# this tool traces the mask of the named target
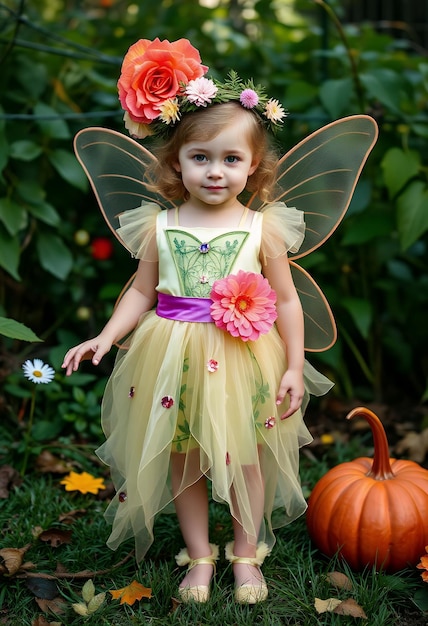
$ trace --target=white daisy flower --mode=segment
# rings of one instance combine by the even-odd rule
[[[277,99],[270,98],[266,104],[264,114],[273,124],[282,122],[283,118],[287,116],[287,113]]]
[[[55,374],[55,370],[40,359],[35,358],[33,362],[31,360],[27,360],[22,366],[25,376],[32,382],[38,384],[42,383],[46,384],[52,381]]]

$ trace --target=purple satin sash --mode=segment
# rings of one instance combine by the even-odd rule
[[[192,322],[214,322],[211,316],[210,307],[213,301],[209,298],[180,297],[162,293],[158,293],[158,302],[156,310],[157,315],[161,317],[177,321]]]

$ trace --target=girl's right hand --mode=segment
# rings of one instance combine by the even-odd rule
[[[80,362],[84,360],[92,360],[93,365],[98,365],[102,358],[111,348],[112,342],[105,339],[100,335],[92,339],[86,341],[72,348],[66,353],[62,366],[62,368],[66,369],[66,375],[69,376],[78,369]]]

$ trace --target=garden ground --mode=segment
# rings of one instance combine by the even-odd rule
[[[10,472],[7,487],[9,491],[0,501],[0,578],[0,624],[11,626],[86,625],[183,624],[187,623],[238,626],[254,624],[302,626],[365,623],[371,626],[428,626],[428,616],[419,608],[426,600],[428,586],[422,582],[419,570],[408,570],[392,575],[370,571],[352,573],[343,562],[325,559],[312,545],[307,532],[304,517],[277,533],[278,542],[263,569],[271,590],[268,601],[254,607],[238,606],[233,601],[233,580],[230,568],[222,556],[210,601],[204,606],[184,606],[178,600],[176,591],[182,572],[176,565],[173,556],[183,547],[175,516],[163,516],[156,525],[156,538],[146,560],[140,564],[135,564],[130,541],[115,553],[104,547],[109,529],[102,515],[112,490],[105,469],[97,463],[89,448],[86,453],[56,449],[53,442],[51,449],[59,466],[48,465],[49,471],[41,471],[41,458],[22,482],[16,474],[16,485]],[[307,496],[313,485],[329,466],[370,452],[370,435],[361,424],[351,424],[344,420],[344,407],[337,406],[320,420],[309,414],[308,421],[315,438],[314,443],[302,452],[302,481]],[[60,481],[71,467],[76,472],[87,471],[106,480],[106,489],[95,495],[66,491]],[[211,540],[223,546],[231,537],[230,520],[224,507],[211,504]],[[102,603],[91,615],[79,615],[72,605],[90,606],[82,597],[82,588],[88,580],[93,581],[95,594]],[[420,411],[415,411],[413,427],[409,422],[388,428],[392,439],[397,445],[404,439],[403,424],[410,432],[419,425]],[[128,587],[134,580],[147,589],[139,601]],[[333,605],[326,602],[341,603],[346,615],[330,611]],[[113,597],[115,590],[128,589],[122,603]],[[383,417],[388,424],[389,414],[386,410]]]

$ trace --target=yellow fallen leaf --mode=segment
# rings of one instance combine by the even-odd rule
[[[315,598],[315,608],[318,613],[333,612],[336,608],[342,601],[336,598],[331,598],[323,600],[324,599]]]
[[[98,610],[104,602],[106,594],[107,593],[103,592],[96,595],[89,601],[87,605],[88,609],[88,613],[91,614]]]
[[[99,490],[105,489],[104,479],[100,478],[96,478],[87,472],[78,473],[71,471],[60,483],[65,486],[66,491],[78,491],[83,494],[91,493],[96,495]]]
[[[82,616],[87,616],[88,614],[88,609],[85,603],[73,603],[72,606],[73,610],[78,614]]]
[[[90,579],[83,585],[82,592],[82,596],[85,602],[88,603],[94,598],[95,592],[95,588],[92,579]]]
[[[142,585],[134,580],[128,586],[121,589],[115,590],[108,590],[114,599],[119,599],[121,604],[125,603],[130,605],[134,604],[136,600],[141,600],[143,597],[148,598],[152,598],[151,588],[147,588]]]

